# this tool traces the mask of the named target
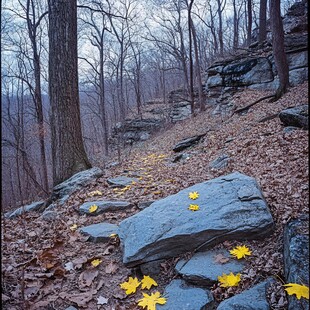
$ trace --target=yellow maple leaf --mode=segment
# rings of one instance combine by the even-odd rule
[[[154,286],[158,286],[158,285],[154,279],[153,279],[149,276],[144,275],[143,279],[141,281],[142,285],[141,283],[141,288],[144,289],[150,289],[154,284]]]
[[[196,190],[195,192],[190,192],[188,196],[189,196],[190,199],[194,200],[198,198],[199,196],[199,194]]]
[[[120,287],[126,291],[124,292],[128,295],[132,293],[135,293],[137,288],[140,284],[140,283],[136,277],[135,278],[129,277],[128,281],[120,284]]]
[[[77,228],[78,227],[77,224],[73,224],[73,225],[69,227],[71,231],[75,231]]]
[[[251,255],[252,253],[249,248],[248,248],[244,245],[242,246],[238,246],[231,250],[230,249],[230,254],[234,256],[238,259],[240,259],[246,256],[247,255]]]
[[[90,206],[89,209],[90,214],[91,213],[95,212],[98,208],[98,206],[94,204],[95,205]]]
[[[285,289],[289,296],[295,294],[298,300],[299,299],[302,297],[309,299],[309,287],[307,287],[307,286],[294,283],[287,283],[289,284],[284,284],[283,286],[288,288],[285,288]]]
[[[191,205],[187,208],[192,211],[196,211],[200,209],[198,205],[193,204],[189,204]]]
[[[160,292],[154,292],[156,293],[151,293],[151,295],[145,294],[147,293],[142,293],[144,297],[142,299],[138,300],[138,306],[140,306],[144,308],[147,307],[147,310],[156,310],[156,304],[158,304],[162,305],[166,303],[166,298],[162,297],[160,297]]]
[[[237,286],[241,279],[241,274],[239,273],[235,275],[232,272],[228,275],[224,273],[223,272],[222,276],[218,276],[218,280],[221,284],[219,285],[222,287],[228,287]]]
[[[91,192],[87,195],[91,197],[94,196],[98,195],[98,196],[102,195],[102,192],[98,190],[96,190]]]
[[[111,233],[109,237],[114,238],[118,237],[118,235],[114,233],[112,233],[112,235]]]
[[[96,260],[91,261],[91,265],[94,267],[96,267],[103,261],[99,259],[94,259]]]

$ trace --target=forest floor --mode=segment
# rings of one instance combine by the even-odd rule
[[[66,204],[56,209],[60,216],[58,220],[51,222],[44,221],[38,213],[33,212],[11,220],[2,220],[2,309],[64,309],[72,304],[79,309],[105,309],[109,310],[138,309],[137,300],[142,297],[141,293],[127,296],[120,287],[120,283],[127,281],[128,277],[138,275],[137,269],[127,269],[122,262],[122,250],[117,238],[112,238],[109,243],[91,243],[77,231],[73,231],[69,228],[75,223],[79,227],[102,222],[118,223],[124,219],[140,211],[137,207],[138,202],[154,200],[166,197],[194,184],[236,171],[254,177],[261,187],[275,222],[275,231],[271,236],[263,240],[246,241],[245,243],[252,251],[252,255],[246,259],[246,268],[242,271],[242,283],[236,288],[220,288],[218,284],[213,286],[212,291],[214,298],[219,301],[242,291],[271,276],[277,281],[269,295],[270,309],[287,309],[287,300],[282,286],[284,282],[283,267],[283,227],[289,220],[309,211],[308,131],[300,130],[284,133],[279,117],[261,122],[264,117],[275,114],[288,107],[308,104],[308,82],[289,90],[285,96],[276,102],[262,101],[250,108],[246,115],[234,115],[226,120],[219,117],[210,117],[210,110],[165,129],[149,140],[130,149],[124,150],[120,164],[104,170],[104,175],[95,182],[72,195]],[[77,211],[81,203],[97,199],[124,200],[134,203],[134,207],[125,211],[105,213],[97,216],[81,216]],[[202,133],[207,133],[202,142],[184,153],[191,154],[190,158],[176,163],[171,163],[176,154],[171,150],[179,140]],[[139,172],[142,176],[139,181],[126,190],[116,190],[107,185],[106,178],[123,175],[125,170],[128,175]],[[163,293],[165,286],[174,278],[178,277],[173,270],[179,256],[161,263],[161,272],[155,279],[158,284],[157,290]],[[236,94],[233,99],[235,105],[238,109],[270,93],[262,91],[246,90]],[[208,167],[211,162],[224,153],[230,157],[229,165],[225,169],[215,170]],[[90,197],[89,192],[96,190],[103,192],[102,196]],[[98,257],[102,262],[96,267],[92,267],[90,262]],[[241,244],[235,241],[231,241],[221,246],[229,246]],[[70,262],[75,266],[74,270],[67,270]],[[116,156],[111,162],[118,161]]]

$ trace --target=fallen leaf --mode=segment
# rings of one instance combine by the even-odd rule
[[[120,284],[120,287],[126,291],[124,292],[128,295],[136,292],[137,287],[141,284],[140,283],[136,277],[135,278],[129,277],[129,280]]]
[[[94,267],[96,267],[103,261],[99,259],[94,259],[96,260],[91,261],[91,265]]]
[[[238,246],[231,250],[230,249],[230,254],[234,256],[238,259],[244,258],[246,255],[250,255],[249,256],[253,253],[244,245],[242,246]]]
[[[68,294],[67,292],[63,292],[58,295],[63,299],[66,299],[77,304],[80,307],[85,307],[90,300],[92,300],[93,296],[92,294],[92,290],[84,293],[72,294]]]
[[[84,271],[80,274],[79,278],[80,284],[79,282],[81,288],[88,286],[90,286],[94,280],[98,275],[99,274],[98,270],[90,269]]]
[[[78,227],[77,224],[73,224],[73,225],[69,227],[71,231],[75,231]]]
[[[221,284],[219,285],[222,287],[228,287],[237,286],[241,279],[241,274],[239,273],[236,275],[235,275],[231,272],[229,275],[225,274],[221,275],[223,276],[218,276],[218,280]]]
[[[158,285],[154,279],[153,279],[149,276],[144,275],[143,279],[141,281],[141,288],[144,289],[150,289],[154,284],[154,286],[158,286]]]
[[[195,200],[199,197],[199,193],[196,191],[194,192],[190,192],[188,196],[190,199]]]
[[[64,265],[65,270],[69,271],[74,270],[74,266],[72,262],[69,262]]]
[[[118,265],[113,262],[110,262],[105,268],[105,272],[109,274],[114,274],[116,271],[118,267]]]
[[[286,287],[285,290],[288,294],[289,295],[291,295],[295,294],[297,298],[297,299],[301,299],[301,297],[303,297],[307,299],[309,299],[309,287],[307,287],[307,286],[294,283],[287,283],[289,284],[285,284],[282,286]]]
[[[144,297],[142,299],[138,300],[138,306],[140,306],[144,308],[147,307],[147,310],[156,310],[156,304],[158,304],[162,305],[166,303],[166,298],[162,297],[160,297],[160,293],[158,292],[154,292],[156,293],[151,293],[151,295],[145,294],[147,293],[142,293]]]
[[[95,205],[91,205],[89,208],[89,212],[91,213],[95,212],[98,208],[98,206],[94,204]]]
[[[191,205],[187,208],[190,210],[193,211],[198,211],[199,210],[199,206],[194,204],[189,204]]]
[[[108,298],[102,297],[104,296],[99,296],[97,299],[97,305],[104,305],[108,303]]]
[[[220,253],[214,256],[214,262],[217,263],[224,264],[228,262],[229,260],[229,258],[224,256],[224,255]]]

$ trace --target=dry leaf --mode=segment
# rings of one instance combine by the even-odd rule
[[[58,295],[63,299],[65,299],[77,304],[80,307],[86,307],[88,302],[92,300],[93,299],[92,290],[84,293],[72,294],[68,294],[67,292],[63,292]]]
[[[224,256],[224,255],[220,253],[214,256],[214,262],[217,263],[224,264],[228,262],[229,260],[229,258]]]
[[[153,279],[149,276],[144,275],[143,279],[141,281],[141,288],[144,289],[150,289],[154,284],[154,286],[158,286],[158,285],[154,279]]]
[[[69,271],[74,270],[74,266],[72,262],[69,262],[64,265],[65,270]]]
[[[108,303],[108,298],[102,297],[104,296],[99,296],[97,299],[97,305],[104,305]]]
[[[98,276],[99,272],[98,270],[93,269],[89,269],[84,271],[80,274],[79,278],[80,284],[79,282],[81,288],[88,286],[90,286],[95,278]]]
[[[140,283],[136,277],[135,278],[129,277],[128,281],[124,282],[120,284],[120,287],[126,291],[124,292],[128,295],[136,292],[137,287],[141,284]]]
[[[118,268],[118,265],[113,262],[110,262],[105,268],[105,272],[109,274],[114,274]]]
[[[147,307],[147,310],[156,310],[156,304],[158,304],[162,305],[166,303],[166,298],[162,297],[160,297],[160,292],[154,292],[156,293],[151,293],[151,295],[145,294],[147,293],[142,293],[144,297],[142,299],[138,300],[138,305],[144,308]]]
[[[295,294],[297,298],[297,299],[301,299],[301,297],[303,297],[307,299],[309,299],[309,287],[307,287],[307,286],[294,283],[289,283],[282,286],[286,287],[285,290],[288,294],[288,295],[292,295]]]

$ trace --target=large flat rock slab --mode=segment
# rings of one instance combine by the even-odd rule
[[[178,274],[180,274],[186,281],[202,286],[212,286],[216,282],[218,282],[218,276],[221,276],[223,273],[228,274],[232,272],[235,274],[241,272],[244,266],[244,262],[239,260],[233,259],[232,258],[228,251],[223,249],[224,250],[214,250],[203,252],[196,253],[191,259],[187,261],[183,259],[178,262],[175,268]]]
[[[128,266],[135,266],[149,261],[177,256],[188,251],[204,251],[217,244],[226,240],[258,239],[270,235],[274,225],[270,211],[259,187],[254,178],[237,172],[194,185],[166,198],[156,201],[147,208],[121,222],[119,228],[119,235],[124,249],[123,262]],[[196,191],[201,195],[196,200],[192,200],[188,197],[189,193]],[[195,212],[188,210],[189,204],[198,204],[200,209]]]
[[[99,200],[97,201],[85,202],[80,206],[79,211],[81,214],[96,215],[106,212],[117,211],[123,210],[132,207],[132,203],[125,201],[113,201]],[[96,211],[92,212],[89,211],[89,208],[94,205],[98,207]]]
[[[191,310],[210,309],[214,303],[213,297],[210,291],[200,288],[189,285],[184,281],[179,279],[175,279],[165,289],[163,296],[167,296],[167,300],[166,304],[162,305],[156,305],[156,310],[178,310],[176,309],[185,310]]]
[[[94,224],[80,228],[79,231],[84,235],[89,236],[89,241],[96,243],[102,242],[106,242],[110,240],[110,235],[113,234],[117,234],[118,228],[118,226],[114,224],[104,222],[102,223]]]
[[[285,226],[284,231],[284,267],[286,283],[292,283],[303,284],[309,287],[309,215],[304,215],[299,218],[291,221]],[[298,310],[309,309],[309,301],[304,298],[298,300],[295,295],[291,296],[288,296],[288,303],[289,301],[288,310]]]
[[[185,139],[180,141],[174,146],[173,151],[175,152],[179,152],[194,145],[198,143],[205,134],[200,134],[202,135],[198,135],[191,137]]]
[[[119,177],[111,178],[107,179],[107,183],[113,187],[124,187],[128,185],[131,185],[133,182],[137,182],[137,179],[133,178],[131,178],[124,176],[117,176]]]
[[[37,201],[39,202],[34,202],[28,205],[27,205],[20,207],[12,212],[12,211],[7,212],[3,215],[7,218],[13,218],[18,216],[26,212],[35,211],[39,211],[42,206],[44,205],[45,201]]]
[[[265,281],[260,283],[249,289],[243,292],[225,300],[221,302],[217,309],[218,310],[238,310],[242,309],[251,310],[269,310],[270,308],[266,295],[268,286],[274,279],[270,278]]]

